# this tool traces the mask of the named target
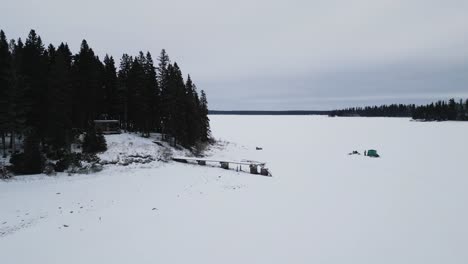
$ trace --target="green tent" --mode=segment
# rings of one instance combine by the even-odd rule
[[[380,157],[377,153],[377,151],[373,149],[371,149],[367,151],[367,156],[374,157]]]

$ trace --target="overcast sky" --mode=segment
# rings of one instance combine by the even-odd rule
[[[184,73],[190,73],[199,88],[207,91],[210,109],[227,110],[311,109],[316,110],[359,105],[388,103],[392,102],[421,103],[437,99],[468,97],[468,0],[318,0],[291,0],[285,1],[263,0],[172,0],[168,1],[148,0],[81,0],[77,1],[55,0],[16,0],[1,2],[0,26],[10,38],[25,37],[33,27],[46,43],[58,44],[65,40],[76,53],[83,37],[101,58],[107,53],[113,55],[118,63],[122,53],[136,54],[139,50],[150,51],[155,58],[163,47],[167,50],[172,60],[178,62]]]

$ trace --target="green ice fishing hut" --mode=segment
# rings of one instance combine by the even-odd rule
[[[372,157],[380,157],[377,152],[376,150],[372,149],[371,149],[367,151],[367,156]]]

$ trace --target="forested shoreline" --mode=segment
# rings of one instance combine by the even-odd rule
[[[16,40],[8,40],[4,32],[0,30],[0,134],[3,145],[3,154],[19,152],[15,143],[19,140],[34,146],[25,146],[25,153],[30,148],[43,153],[68,152],[75,137],[84,132],[95,133],[93,119],[111,119],[118,120],[122,129],[148,136],[150,132],[159,132],[172,138],[175,143],[189,148],[200,142],[207,142],[210,138],[207,99],[204,90],[198,91],[189,74],[185,80],[178,64],[171,61],[165,50],[161,51],[156,65],[150,52],[140,52],[135,56],[122,54],[118,70],[113,56],[105,55],[102,61],[84,39],[77,54],[73,54],[65,41],[56,47],[52,44],[45,46],[41,37],[32,29],[25,41],[20,38]]]
[[[396,104],[376,106],[359,107],[355,107],[331,111],[330,116],[352,116],[375,117],[410,117],[415,120],[430,121],[444,121],[449,120],[468,121],[468,99],[464,101],[460,99],[458,102],[453,98],[447,101],[439,100],[439,101],[424,105],[419,105],[411,104],[407,105],[401,104]]]

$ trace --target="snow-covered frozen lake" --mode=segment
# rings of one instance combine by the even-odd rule
[[[468,263],[468,122],[412,122],[408,119],[388,118],[332,118],[316,116],[211,116],[212,132],[225,148],[215,148],[209,153],[214,157],[265,161],[273,174],[272,178],[207,167],[175,163],[155,163],[125,167],[110,167],[94,175],[16,177],[14,181],[0,182],[0,263],[236,263],[373,263]],[[361,152],[371,148],[379,150],[380,159],[347,154],[354,150]]]

